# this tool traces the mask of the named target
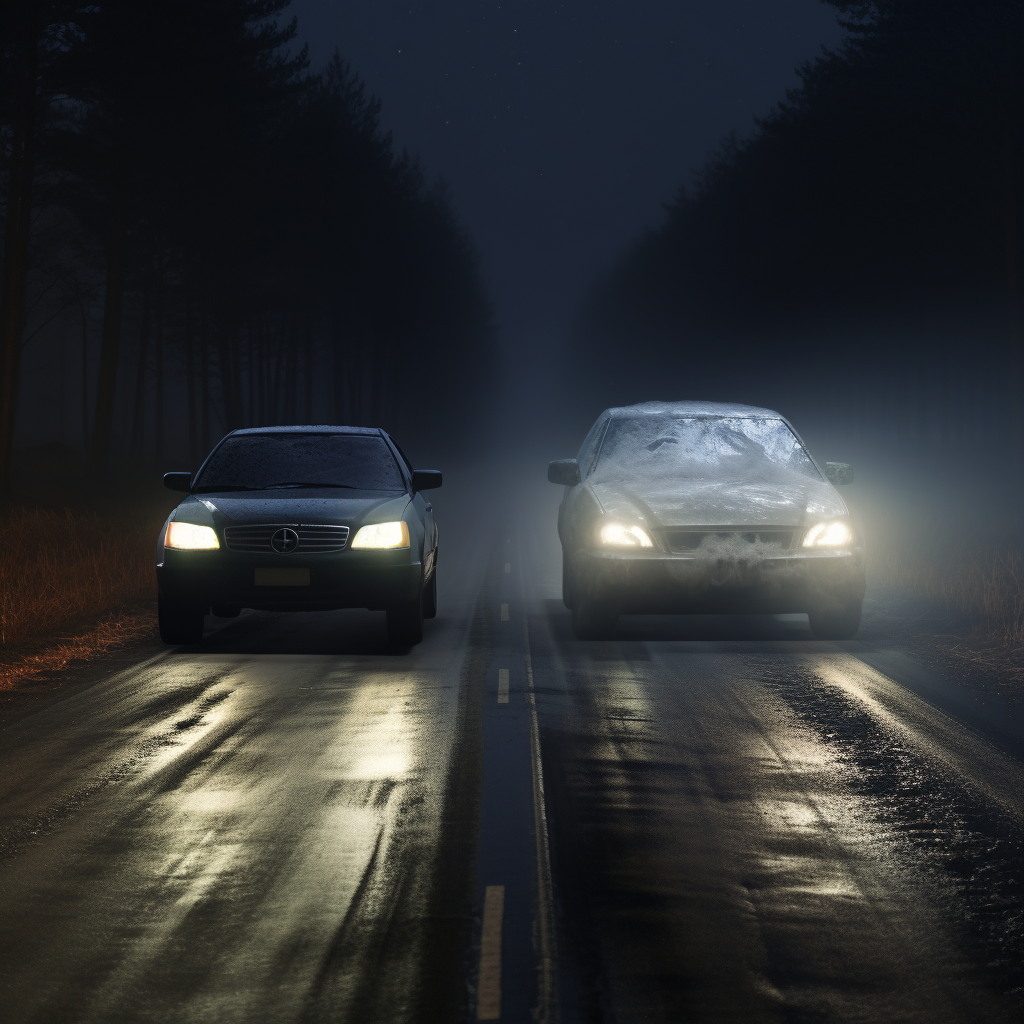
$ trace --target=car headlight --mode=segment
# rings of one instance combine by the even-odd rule
[[[653,541],[646,531],[638,526],[629,526],[618,523],[606,523],[601,526],[599,533],[600,542],[603,546],[629,548],[653,548]]]
[[[410,547],[410,538],[408,524],[404,521],[365,525],[357,532],[351,544],[351,549],[394,549]]]
[[[853,540],[853,534],[851,528],[846,523],[839,521],[820,523],[810,528],[805,535],[802,544],[804,548],[815,547],[842,547],[850,545]]]
[[[167,527],[164,544],[166,548],[182,550],[205,550],[218,549],[220,545],[216,532],[210,527],[183,522],[171,521]]]

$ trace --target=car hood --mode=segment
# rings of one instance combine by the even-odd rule
[[[191,511],[188,507],[194,503],[222,515],[227,525],[276,522],[287,523],[345,523],[400,518],[409,500],[408,494],[389,491],[340,491],[336,489],[303,488],[283,492],[279,490],[251,492],[216,492],[194,495],[180,506],[182,512]]]
[[[654,481],[597,480],[589,484],[606,514],[632,520],[641,519],[655,527],[740,526],[797,526],[806,516],[831,516],[849,514],[845,504],[830,482],[795,476],[766,480],[704,478],[670,482]]]

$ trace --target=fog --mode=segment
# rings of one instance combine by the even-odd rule
[[[510,486],[542,477],[548,459],[573,456],[601,409],[652,400],[732,401],[775,409],[791,421],[818,460],[853,464],[857,481],[842,493],[877,543],[1001,550],[1016,541],[1024,449],[1016,211],[1022,176],[1020,120],[990,145],[996,81],[970,72],[981,54],[1016,75],[993,22],[950,9],[926,29],[910,14],[864,23],[837,4],[668,4],[450,5],[442,12],[390,2],[348,7],[296,0],[260,44],[292,91],[268,82],[258,105],[238,105],[230,133],[207,116],[211,94],[226,111],[237,99],[229,81],[256,82],[264,72],[238,55],[206,50],[200,63],[182,63],[180,31],[158,11],[128,26],[84,14],[80,31],[96,42],[92,56],[75,65],[82,108],[43,92],[30,224],[21,240],[9,212],[5,268],[16,268],[25,243],[24,308],[7,300],[5,316],[23,340],[4,373],[13,417],[14,499],[42,485],[84,495],[112,479],[155,480],[164,469],[195,469],[224,433],[239,426],[295,422],[383,425],[418,463],[474,474],[483,466]],[[119,192],[103,149],[114,127],[136,139],[138,157]],[[130,41],[162,40],[149,64],[101,62]],[[206,177],[181,160],[176,131],[197,139],[217,173]],[[857,61],[890,38],[917,39],[921,45],[866,65]],[[41,82],[68,74],[60,48],[45,50]],[[931,82],[921,47],[949,63],[941,85]],[[957,163],[935,159],[949,137],[973,153]],[[158,133],[168,81],[179,112]],[[92,156],[68,145],[67,130],[97,141]],[[925,113],[901,136],[901,102]],[[12,162],[5,177],[8,208],[22,183]],[[13,133],[22,109],[12,99],[4,114]],[[17,69],[17,34],[8,41],[9,66]]]

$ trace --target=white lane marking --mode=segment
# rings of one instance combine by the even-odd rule
[[[477,1020],[499,1020],[501,1013],[501,937],[504,897],[504,886],[487,886],[485,892],[478,987]]]
[[[509,563],[505,563],[505,572],[510,574],[511,570],[511,564]]]
[[[557,951],[554,929],[553,883],[550,856],[550,847],[546,815],[541,748],[528,625],[529,614],[523,614],[523,619],[527,690],[527,700],[530,711],[531,746],[534,822],[538,891],[538,913],[537,928],[538,950],[540,960],[539,1001],[536,1013],[537,1024],[549,1024],[557,1019],[556,965]],[[517,556],[522,597],[525,605],[526,591],[521,551]]]
[[[497,702],[503,704],[509,703],[509,669],[499,669],[498,676],[498,695]]]
[[[501,621],[509,621],[509,605],[504,603],[501,606]]]

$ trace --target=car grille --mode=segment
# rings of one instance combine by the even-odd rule
[[[707,538],[719,538],[725,541],[739,542],[751,545],[757,544],[768,545],[781,551],[789,549],[793,538],[793,531],[785,529],[771,529],[752,532],[738,528],[723,527],[706,530],[666,530],[666,537],[670,551],[687,552],[696,550]]]
[[[349,526],[277,524],[261,525],[232,526],[225,528],[224,533],[227,548],[233,551],[255,553],[272,552],[271,538],[279,530],[286,527],[295,531],[300,541],[294,552],[310,554],[343,550],[347,546],[350,530]]]

